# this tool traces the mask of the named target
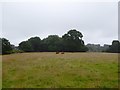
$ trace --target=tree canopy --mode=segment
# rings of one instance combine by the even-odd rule
[[[22,50],[27,52],[29,51],[33,52],[32,51],[36,52],[41,51],[45,52],[44,51],[52,52],[57,51],[75,52],[84,52],[88,50],[86,46],[84,45],[84,41],[82,39],[83,36],[82,33],[74,29],[69,31],[68,32],[61,37],[60,37],[57,35],[49,35],[46,39],[45,37],[42,41],[39,37],[33,37],[29,39],[26,41],[24,41],[19,44],[19,48]]]
[[[84,41],[82,39],[83,36],[82,33],[74,29],[67,32],[67,33],[62,36],[63,42],[63,47],[64,45],[63,49],[64,47],[64,51],[75,52],[84,52],[88,50],[86,46],[84,45]]]
[[[41,51],[41,39],[38,37],[33,37],[29,39],[28,38],[28,43],[31,45],[32,49],[32,50],[37,52]]]
[[[11,53],[12,48],[10,43],[7,39],[3,38],[1,39],[0,37],[0,41],[2,41],[2,54],[7,54]]]
[[[26,52],[32,52],[33,50],[33,48],[29,41],[24,41],[19,44],[19,49],[20,49]]]
[[[75,29],[71,30],[70,30],[66,33],[60,37],[57,35],[50,35],[47,37],[41,40],[39,37],[32,37],[25,41],[20,42],[18,47],[14,47],[16,46],[10,44],[9,40],[8,40],[4,38],[0,38],[0,52],[1,50],[0,55],[1,53],[4,54],[8,54],[14,52],[24,52],[22,51],[27,52],[61,52],[59,51],[64,52],[84,52],[88,51],[88,49],[85,45],[83,39],[82,40],[83,36],[82,33],[78,31]],[[111,44],[109,48],[108,48],[106,52],[116,53],[120,53],[120,42],[117,40],[113,40],[112,45]]]
[[[107,52],[116,53],[120,53],[120,42],[117,40],[113,40],[112,44],[107,51]]]

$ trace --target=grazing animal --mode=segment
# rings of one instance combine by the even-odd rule
[[[61,52],[61,54],[64,54],[64,52]]]
[[[56,52],[56,54],[59,54],[59,52]]]

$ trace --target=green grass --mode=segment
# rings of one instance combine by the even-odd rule
[[[2,89],[2,56],[0,54],[0,89]]]
[[[5,88],[117,88],[118,86],[118,54],[102,53],[70,53],[60,54],[56,54],[53,52],[45,52],[43,53],[26,53],[18,54],[4,55],[3,58],[3,72],[3,78],[2,87]]]

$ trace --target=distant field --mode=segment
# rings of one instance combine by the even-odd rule
[[[2,69],[3,67],[3,80],[2,87],[5,88],[117,88],[118,86],[118,54],[104,53],[71,53],[59,54],[55,54],[55,52],[46,52],[42,53],[24,53],[18,54],[4,55],[3,58]]]

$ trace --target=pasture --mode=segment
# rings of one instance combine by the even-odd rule
[[[0,54],[0,90],[2,87],[2,56]]]
[[[57,54],[54,52],[41,52],[39,53],[23,53],[19,54],[3,55],[2,58],[2,82],[2,87],[5,88],[117,88],[118,86],[118,54],[108,53],[73,53]]]

